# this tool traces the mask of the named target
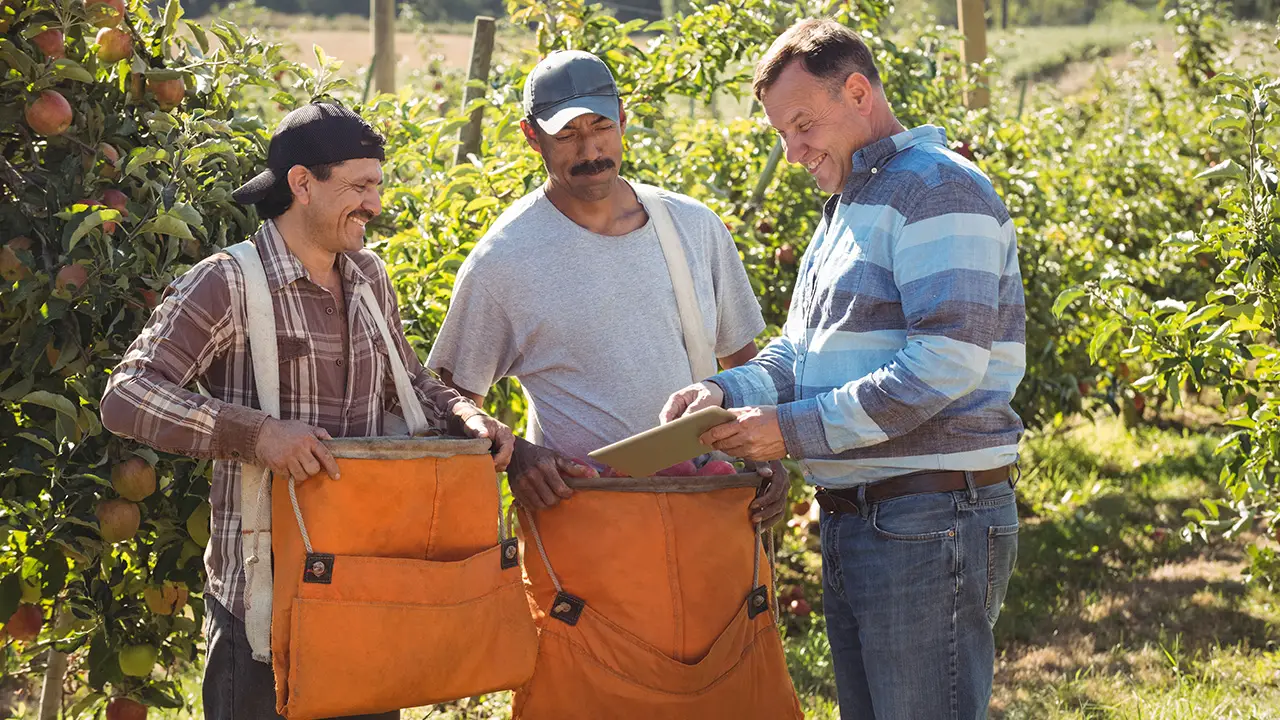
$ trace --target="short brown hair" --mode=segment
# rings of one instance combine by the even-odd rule
[[[830,83],[834,87],[842,86],[850,74],[861,73],[874,85],[880,85],[881,81],[872,53],[864,41],[851,29],[831,19],[812,18],[798,22],[776,39],[756,67],[752,88],[755,99],[760,100],[765,90],[772,86],[790,63],[798,58],[806,72]]]

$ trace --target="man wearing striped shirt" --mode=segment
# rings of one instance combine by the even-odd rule
[[[1013,222],[989,181],[975,166],[948,150],[944,131],[931,125],[905,130],[891,110],[869,49],[854,32],[831,20],[806,20],[779,36],[756,68],[754,91],[785,145],[789,162],[804,164],[822,190],[832,194],[801,264],[784,332],[752,361],[673,394],[663,412],[663,421],[714,403],[732,408],[738,419],[708,431],[703,440],[730,454],[756,460],[794,457],[818,489],[824,568],[823,601],[843,718],[982,718],[987,714],[994,662],[993,627],[1013,568],[1018,526],[1012,476],[1022,425],[1009,403],[1025,369],[1025,312]]]

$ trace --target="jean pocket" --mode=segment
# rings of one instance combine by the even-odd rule
[[[1017,538],[1019,524],[988,527],[988,560],[985,608],[989,624],[993,628],[999,616],[1001,608],[1006,596],[1009,582],[1016,562],[1017,550]]]
[[[904,497],[878,503],[872,508],[871,519],[872,527],[878,536],[885,539],[904,541],[929,541],[954,537],[956,524],[956,506],[949,493],[929,493]]]

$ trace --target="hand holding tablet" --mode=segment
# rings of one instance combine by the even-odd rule
[[[700,436],[708,430],[721,424],[735,420],[735,415],[726,409],[718,407],[708,407],[612,444],[590,453],[589,457],[631,477],[647,477],[660,470],[714,451],[699,441]]]

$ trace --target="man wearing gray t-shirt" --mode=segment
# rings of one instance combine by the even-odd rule
[[[672,281],[654,225],[632,187],[618,175],[626,117],[611,73],[598,57],[580,50],[549,54],[530,74],[523,93],[527,118],[520,124],[530,146],[544,158],[548,182],[507,209],[477,245],[458,273],[451,306],[427,363],[449,384],[478,403],[501,377],[517,376],[531,400],[527,441],[518,439],[508,471],[514,496],[525,507],[541,510],[573,495],[562,476],[594,477],[597,471],[580,460],[596,449],[656,426],[666,397],[692,381]],[[754,338],[766,327],[733,240],[719,216],[692,198],[664,191],[662,197],[687,256],[706,337],[714,339],[714,352],[725,370],[742,364],[756,355]],[[781,476],[751,506],[753,521],[775,518],[785,501],[786,478]]]

